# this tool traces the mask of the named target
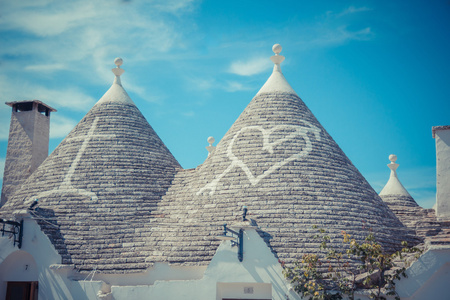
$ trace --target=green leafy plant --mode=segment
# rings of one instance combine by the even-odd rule
[[[416,253],[417,258],[420,253],[418,248],[408,248],[406,242],[402,242],[403,249],[394,253],[385,253],[380,245],[375,239],[373,233],[369,231],[363,243],[359,243],[346,232],[342,231],[342,247],[334,247],[329,244],[331,239],[324,229],[313,226],[317,233],[311,238],[319,242],[322,255],[316,254],[305,254],[300,261],[295,262],[293,267],[287,267],[283,262],[284,273],[299,294],[309,299],[343,299],[344,295],[353,300],[356,289],[365,289],[369,291],[371,299],[385,299],[389,295],[395,296],[395,300],[399,298],[395,290],[395,280],[400,280],[402,276],[406,277],[406,269],[407,265],[404,253]],[[356,260],[360,262],[357,269],[350,262]]]

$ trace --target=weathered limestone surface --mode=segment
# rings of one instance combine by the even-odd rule
[[[154,262],[166,262],[179,265],[207,265],[214,255],[220,242],[213,237],[220,234],[222,223],[232,224],[241,217],[243,204],[249,207],[249,218],[254,219],[259,227],[259,232],[276,257],[289,265],[306,253],[318,252],[318,243],[310,238],[312,224],[328,230],[334,245],[341,245],[341,231],[344,230],[361,242],[371,229],[387,250],[397,249],[402,241],[416,242],[413,231],[405,227],[388,208],[295,93],[259,93],[250,103],[204,163],[195,170],[183,170],[120,86],[115,84],[105,95],[120,97],[120,101],[108,101],[108,96],[99,101],[49,157],[30,177],[9,203],[0,210],[1,215],[11,215],[15,210],[28,207],[35,198],[39,198],[39,208],[32,212],[63,258],[63,264],[74,264],[78,270],[114,273],[135,272],[145,270]]]
[[[299,97],[291,93],[263,93],[256,96],[237,120],[204,163],[195,170],[185,170],[178,173],[167,193],[158,204],[146,233],[154,250],[148,260],[165,261],[178,264],[207,264],[214,254],[217,244],[211,237],[221,234],[219,226],[223,223],[232,224],[241,214],[241,206],[248,205],[249,217],[255,220],[260,228],[260,234],[277,257],[289,264],[304,254],[318,251],[318,244],[310,238],[311,226],[316,225],[326,229],[333,238],[332,244],[340,245],[341,231],[345,230],[355,238],[361,240],[372,230],[387,250],[398,248],[400,241],[406,240],[413,244],[417,242],[411,231],[404,227],[370,186],[316,119]]]
[[[175,173],[181,167],[134,104],[103,101],[92,108],[42,165],[33,173],[22,187],[1,210],[2,216],[10,216],[16,210],[28,207],[35,198],[39,198],[39,207],[32,213],[63,258],[63,264],[74,264],[80,271],[96,269],[100,272],[111,272],[116,273],[143,270],[151,265],[145,260],[150,252],[142,232],[145,225],[150,223],[150,218],[158,202],[165,193]]]
[[[416,207],[420,208],[419,206],[414,199],[409,195],[380,195],[381,199],[388,204],[389,207],[396,207],[394,206],[405,208],[405,209],[411,207]]]
[[[450,245],[450,222],[439,221],[437,217],[434,209],[425,209],[419,206],[411,196],[397,195],[382,195],[381,198],[386,202],[388,206],[405,226],[415,231],[416,235],[426,244],[437,245]]]
[[[49,130],[49,116],[43,115],[37,111],[37,103],[33,101],[33,110],[16,112],[13,110],[11,117],[10,128],[3,180],[1,205],[7,202],[14,193],[48,156]]]
[[[441,231],[441,225],[437,220],[433,209],[424,209],[418,205],[411,196],[395,195],[382,195],[381,198],[386,202],[388,206],[396,215],[403,224],[407,227],[415,230],[417,236],[421,237],[423,239],[428,236],[433,236],[437,234]]]

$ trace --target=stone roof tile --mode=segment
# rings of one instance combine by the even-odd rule
[[[35,198],[39,198],[39,207],[31,213],[37,220],[42,229],[49,237],[56,249],[63,257],[63,263],[69,264],[73,263],[78,270],[96,269],[100,272],[134,272],[147,268],[146,253],[137,251],[138,247],[147,249],[138,232],[149,220],[159,201],[168,189],[175,174],[181,167],[148,123],[117,80],[106,94],[86,115],[44,162],[29,178],[15,195],[1,210],[1,215],[9,215],[18,209],[27,208]]]
[[[317,244],[308,242],[312,225],[325,228],[332,236],[339,237],[342,229],[361,241],[371,229],[387,250],[397,249],[402,241],[417,242],[411,231],[403,226],[367,182],[295,93],[258,93],[204,163],[193,172],[179,171],[169,189],[163,197],[154,213],[165,215],[159,224],[184,229],[175,231],[178,237],[170,247],[159,244],[152,245],[164,253],[170,263],[179,264],[180,260],[171,258],[186,257],[183,263],[207,264],[214,254],[218,244],[213,238],[220,233],[220,223],[233,223],[240,217],[242,205],[248,205],[250,217],[258,223],[260,234],[277,257],[287,263],[291,263],[306,253],[317,251]],[[197,254],[193,251],[190,256],[183,256],[183,245],[188,233],[190,241],[201,238],[210,239],[210,244],[205,244],[205,251]]]
[[[26,208],[35,197],[39,198],[39,207],[32,213],[63,258],[63,263],[72,264],[81,272],[95,269],[99,272],[116,273],[139,272],[158,262],[189,266],[207,265],[214,255],[220,242],[214,237],[222,233],[221,224],[231,224],[242,218],[242,206],[247,205],[249,209],[248,217],[255,220],[259,233],[277,258],[290,263],[307,253],[316,252],[318,244],[310,240],[311,225],[317,225],[326,229],[332,237],[339,237],[342,229],[361,241],[370,227],[387,250],[397,249],[403,239],[411,242],[414,238],[382,201],[298,96],[287,84],[278,89],[272,79],[253,99],[204,163],[194,170],[181,170],[179,165],[122,88],[117,78],[112,87],[26,182],[10,203],[1,208],[0,214],[12,214],[14,210]],[[275,81],[283,79],[280,68],[275,68]],[[276,54],[273,62],[281,61]]]

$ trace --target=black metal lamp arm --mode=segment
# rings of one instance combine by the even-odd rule
[[[243,231],[242,227],[239,231],[239,232],[233,230],[229,228],[227,228],[227,224],[224,224],[224,235],[226,235],[228,231],[237,236],[237,241],[230,241],[232,242],[232,246],[237,245],[238,247],[238,259],[241,263],[243,260]]]

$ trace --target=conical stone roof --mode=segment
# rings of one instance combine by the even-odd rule
[[[100,272],[130,272],[142,270],[150,266],[145,260],[147,255],[145,242],[141,239],[139,231],[144,223],[149,223],[150,215],[166,192],[180,166],[122,87],[119,76],[124,72],[120,68],[121,60],[115,59],[118,67],[112,70],[117,75],[114,84],[43,163],[29,178],[15,195],[1,210],[2,215],[9,214],[18,209],[29,207],[34,199],[38,199],[38,208],[30,213],[37,220],[63,258],[63,264],[74,264],[78,270],[96,270]]]
[[[218,225],[224,223],[231,224],[240,218],[242,205],[248,206],[250,218],[255,220],[265,241],[280,260],[291,263],[306,253],[317,253],[319,244],[311,239],[311,226],[316,225],[327,230],[337,246],[342,244],[336,237],[341,237],[341,231],[345,230],[361,242],[370,229],[387,250],[397,249],[402,240],[411,241],[413,237],[376,193],[289,85],[280,70],[279,65],[283,58],[277,54],[271,58],[275,63],[274,72],[264,86],[249,104],[203,164],[194,170],[186,170],[177,174],[173,184],[158,206],[155,214],[165,213],[166,218],[160,222],[160,235],[164,232],[170,232],[175,236],[187,238],[173,238],[167,247],[160,247],[150,256],[149,260],[188,264],[207,263],[215,253],[218,242],[211,242],[213,236],[221,234]]]
[[[388,181],[383,189],[379,195],[386,203],[390,205],[394,205],[402,207],[417,207],[418,205],[416,202],[399,180],[397,175],[396,170],[400,164],[395,163],[397,159],[396,155],[391,154],[389,157],[391,163],[387,165],[391,169],[390,177]]]
[[[381,198],[395,214],[404,225],[409,228],[415,230],[417,236],[423,239],[428,236],[433,236],[437,234],[441,231],[441,225],[437,222],[434,210],[424,209],[418,205],[414,199],[405,188],[400,181],[397,174],[397,169],[399,165],[396,162],[398,156],[391,154],[388,159],[392,162],[387,165],[391,171],[389,179],[385,186],[379,194]]]
[[[286,81],[279,66],[284,57],[278,55],[280,48],[275,47],[274,70],[270,78],[229,130],[203,165],[191,170],[179,170],[179,165],[144,118],[120,85],[121,68],[115,68],[116,80],[112,87],[29,179],[9,203],[0,210],[3,215],[30,205],[34,198],[39,198],[39,208],[32,212],[63,258],[63,263],[72,263],[80,270],[117,273],[143,270],[155,261],[181,265],[207,265],[214,255],[220,242],[213,238],[221,232],[220,224],[227,223],[231,226],[241,217],[243,204],[249,207],[248,217],[255,220],[260,233],[277,258],[289,264],[304,254],[317,252],[318,244],[309,237],[312,224],[327,229],[335,244],[343,229],[361,241],[370,227],[386,249],[394,250],[402,240],[412,241],[409,232],[396,218],[345,155]]]

